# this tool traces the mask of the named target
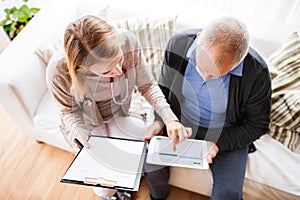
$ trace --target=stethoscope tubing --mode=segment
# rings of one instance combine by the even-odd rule
[[[123,105],[127,102],[129,94],[129,84],[127,70],[124,68],[122,68],[123,73],[125,77],[125,85],[126,89],[125,89],[126,91],[124,99],[123,99],[119,101],[115,98],[114,87],[114,77],[111,77],[110,80],[111,93],[113,102],[118,105]],[[92,102],[92,100],[88,98],[86,98],[83,103],[83,105],[87,106],[91,106]]]
[[[129,84],[127,70],[124,68],[122,68],[122,71],[125,77],[125,85],[126,89],[124,90],[126,90],[125,97],[119,101],[116,100],[114,90],[114,77],[112,77],[110,78],[110,82],[111,90],[112,98],[115,104],[119,105],[123,105],[127,102],[129,93]]]

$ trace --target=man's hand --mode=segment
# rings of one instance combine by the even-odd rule
[[[143,140],[147,141],[147,148],[148,146],[150,141],[153,136],[158,135],[162,135],[162,131],[163,125],[160,121],[154,121],[151,125],[147,127],[143,133]]]
[[[217,154],[219,151],[219,149],[215,143],[210,141],[207,141],[207,154],[206,158],[208,163],[210,164],[213,163],[213,159]]]
[[[192,131],[191,128],[185,128],[182,124],[177,121],[172,121],[167,124],[167,133],[170,138],[171,138],[173,146],[173,151],[176,151],[176,145],[178,144],[192,135]]]

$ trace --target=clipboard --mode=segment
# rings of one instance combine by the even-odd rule
[[[176,152],[173,151],[173,147],[171,139],[169,137],[161,136],[154,136],[150,141],[146,162],[150,164],[155,164],[159,165],[172,166],[189,168],[198,169],[208,169],[209,167],[208,163],[206,159],[207,149],[207,142],[202,140],[187,139],[183,141],[176,146]]]
[[[117,189],[132,191],[138,191],[144,162],[145,162],[146,148],[146,142],[141,140],[136,140],[98,136],[91,136],[89,140],[90,149],[82,148],[73,160],[72,162],[61,179],[60,182],[64,183],[77,184],[89,186],[104,187],[104,188]]]

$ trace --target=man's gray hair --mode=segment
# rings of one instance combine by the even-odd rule
[[[244,23],[237,19],[232,17],[223,17],[214,20],[205,27],[201,33],[198,43],[202,48],[206,49],[214,45],[215,45],[221,48],[224,56],[231,59],[233,65],[237,65],[246,55],[248,51],[249,47],[249,34],[247,29]],[[224,58],[220,58],[220,59],[216,64],[221,63]]]

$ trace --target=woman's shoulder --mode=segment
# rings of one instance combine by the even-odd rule
[[[47,78],[53,79],[57,79],[59,77],[63,77],[67,76],[67,66],[64,52],[63,50],[59,50],[55,52],[49,61],[48,65],[46,70]]]
[[[128,40],[137,41],[137,39],[135,35],[130,31],[126,29],[121,28],[117,29],[117,30],[119,34],[123,40]]]
[[[122,45],[123,51],[124,49],[128,50],[132,50],[131,51],[137,48],[138,48],[138,40],[136,36],[131,32],[125,29],[118,29],[118,31]]]

